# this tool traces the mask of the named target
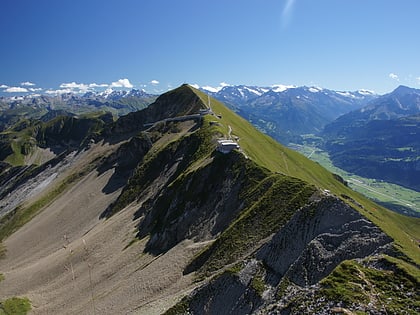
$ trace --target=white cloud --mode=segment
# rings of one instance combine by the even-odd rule
[[[133,86],[128,79],[124,78],[126,79],[119,79],[118,81],[114,82],[112,82],[110,86],[113,87],[118,87],[129,88],[133,88]]]
[[[389,79],[390,78],[394,80],[399,81],[399,76],[398,75],[394,73],[390,73],[389,75]]]
[[[416,78],[417,84],[419,84],[420,86],[420,77],[418,77]]]
[[[34,92],[42,91],[42,88],[28,88],[29,91]]]
[[[9,86],[2,84],[1,86],[0,84],[0,88],[5,89],[9,87]]]
[[[282,13],[282,26],[285,27],[290,23],[292,16],[293,10],[296,0],[286,0],[286,2],[283,8]]]
[[[161,83],[157,80],[152,80],[150,83],[150,84],[155,85],[157,85]]]
[[[104,84],[90,83],[89,86],[89,88],[98,88],[96,87],[102,88],[110,86],[108,84]]]
[[[71,93],[75,92],[71,89],[58,89],[56,90],[49,90],[45,91],[46,94],[55,95],[70,93]]]
[[[60,86],[60,88],[65,89],[70,89],[75,91],[73,92],[77,92],[81,93],[86,92],[89,90],[89,85],[81,83],[71,82],[69,83],[62,83]]]
[[[190,84],[193,88],[200,89],[200,86],[197,84]],[[171,86],[167,86],[170,88],[171,88]]]
[[[22,82],[21,85],[24,86],[33,86],[37,85],[31,82],[27,81],[26,82]]]
[[[5,92],[12,93],[22,93],[27,92],[29,91],[25,88],[19,87],[8,87],[5,91]]]

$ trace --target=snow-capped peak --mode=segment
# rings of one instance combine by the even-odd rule
[[[220,91],[223,87],[221,86],[214,88],[216,87],[207,86],[203,86],[202,89],[208,91],[212,93],[216,93]]]
[[[221,82],[218,87],[206,86],[202,86],[204,87],[200,88],[211,93],[217,93],[223,89],[224,87],[228,87],[232,85],[229,84],[224,82]]]
[[[370,96],[375,95],[377,94],[373,91],[365,89],[361,89],[356,92],[362,95],[368,95]]]
[[[342,96],[346,97],[350,97],[354,98],[355,96],[351,93],[347,91],[336,91],[336,93]]]
[[[295,88],[297,87],[293,85],[289,85],[275,84],[277,85],[272,85],[272,91],[278,93],[285,91],[289,89]]]
[[[312,93],[317,93],[322,91],[323,89],[324,88],[316,87],[310,87],[309,86],[308,91]]]

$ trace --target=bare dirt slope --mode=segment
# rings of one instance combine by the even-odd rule
[[[156,257],[142,253],[147,240],[133,241],[138,222],[133,220],[133,215],[140,205],[133,205],[107,220],[99,219],[100,215],[119,194],[120,190],[109,193],[102,192],[113,173],[112,169],[102,174],[94,170],[57,199],[30,222],[16,232],[5,241],[7,252],[6,258],[0,261],[0,272],[4,274],[5,280],[0,283],[0,299],[15,296],[27,296],[32,302],[32,314],[159,314],[173,304],[184,291],[191,289],[191,279],[182,275],[182,270],[192,256],[198,249],[187,242],[182,243],[163,255]]]

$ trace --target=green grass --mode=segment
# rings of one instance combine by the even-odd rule
[[[24,165],[24,156],[22,153],[22,145],[21,141],[13,140],[11,140],[11,145],[13,152],[13,154],[9,155],[4,161],[14,166]]]
[[[262,276],[263,275],[261,275],[257,273],[252,279],[251,282],[251,286],[260,297],[262,296],[265,290],[265,282]]]
[[[9,299],[8,299],[0,303],[0,315],[24,315],[28,313],[31,309],[31,305],[29,299],[25,298],[20,298],[14,297]]]
[[[374,223],[395,240],[396,247],[406,255],[414,262],[420,265],[420,252],[418,248],[418,240],[420,240],[420,219],[400,215],[380,206],[359,193],[342,184],[334,178],[333,174],[327,170],[318,163],[314,162],[297,152],[290,149],[286,148],[271,138],[259,132],[251,124],[228,109],[221,103],[211,98],[211,106],[214,113],[221,114],[222,118],[218,120],[227,131],[229,124],[233,130],[232,134],[239,137],[239,143],[241,147],[249,157],[260,165],[274,172],[279,172],[302,179],[312,184],[321,189],[327,189],[337,196],[347,195],[357,202],[362,205],[362,208],[356,206],[348,200],[344,200]],[[203,103],[207,104],[207,94],[190,87],[202,99]]]
[[[0,243],[0,259],[4,258],[6,254],[6,250],[7,251],[5,246],[1,243],[1,240]]]
[[[0,282],[4,280],[5,279],[4,275],[0,273]]]
[[[372,304],[378,309],[385,308],[388,314],[416,314],[420,308],[420,284],[418,276],[419,270],[394,258],[384,257],[379,260],[379,263],[383,265],[383,269],[368,268],[355,261],[345,261],[338,266],[331,274],[320,282],[321,288],[319,294],[332,301],[342,301],[346,308],[352,309],[354,305],[365,305]],[[413,277],[414,272],[417,276]]]
[[[295,212],[301,207],[306,204],[309,198],[315,191],[314,187],[298,179],[277,174],[269,176],[255,183],[252,176],[258,175],[258,171],[251,167],[258,168],[255,164],[241,162],[241,165],[248,164],[250,168],[245,176],[249,182],[242,185],[243,190],[240,193],[240,199],[245,205],[245,209],[241,212],[239,216],[213,243],[198,254],[187,269],[188,271],[193,270],[198,267],[197,279],[208,276],[213,272],[222,268],[226,265],[233,263],[247,253],[255,249],[259,242],[273,233],[286,223]]]
[[[164,315],[184,315],[189,314],[189,305],[191,301],[190,300],[188,297],[184,297],[181,301],[176,304],[165,312]]]
[[[174,184],[178,177],[186,176],[191,170],[195,170],[201,164],[203,160],[209,157],[214,150],[214,144],[211,143],[212,135],[218,131],[207,122],[203,121],[203,126],[194,132],[181,136],[170,137],[167,142],[161,143],[153,146],[145,156],[142,163],[137,167],[125,188],[112,207],[107,216],[110,216],[116,213],[138,198],[141,194],[161,173],[163,167],[171,162],[178,157],[183,158],[173,179]],[[190,165],[186,163],[194,162]]]

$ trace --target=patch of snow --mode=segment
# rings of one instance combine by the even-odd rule
[[[249,88],[251,87],[245,87],[245,89],[252,93],[257,95],[260,96],[263,94],[263,93],[255,89]]]
[[[296,88],[296,86],[292,85],[286,85],[276,84],[278,85],[273,85],[272,87],[272,91],[278,93],[285,91],[289,89]]]
[[[215,93],[219,92],[223,87],[220,86],[215,88],[216,87],[207,86],[203,86],[202,89],[210,92]]]
[[[347,91],[346,92],[336,91],[336,93],[342,96],[347,97],[355,98],[355,96],[351,93]]]
[[[359,90],[357,92],[362,95],[375,95],[376,93],[374,91],[363,89]]]
[[[105,97],[106,97],[113,93],[114,92],[113,89],[109,88],[107,89],[101,93],[98,94]]]
[[[307,90],[312,93],[317,93],[322,91],[323,89],[319,87],[311,87]]]

